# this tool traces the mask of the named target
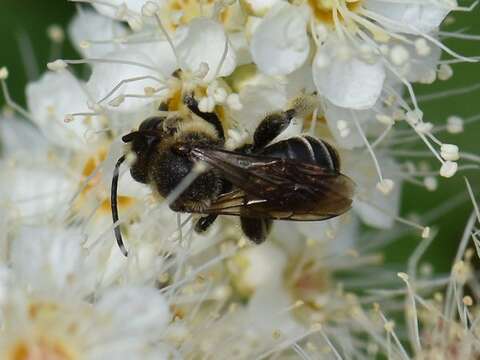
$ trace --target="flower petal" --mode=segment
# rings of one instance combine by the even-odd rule
[[[305,63],[310,51],[310,45],[306,30],[308,16],[307,18],[302,8],[283,2],[275,5],[263,20],[256,28],[251,41],[251,51],[253,59],[262,72],[269,75],[275,75],[288,74],[299,68]]]
[[[209,70],[205,78],[207,82],[218,76],[226,76],[232,73],[236,66],[236,54],[221,24],[215,21],[205,18],[195,18],[188,25],[177,30],[174,40],[176,50],[180,59],[182,67],[190,71],[197,71],[202,63],[208,64]],[[222,59],[225,49],[227,43],[227,48],[226,57]]]
[[[102,99],[116,86],[124,80],[146,76],[158,78],[162,75],[152,69],[153,65],[149,57],[140,52],[132,52],[125,50],[108,54],[108,58],[116,60],[121,60],[139,63],[146,65],[145,67],[126,63],[97,63],[93,65],[92,73],[87,85],[92,95],[96,101]],[[101,105],[107,105],[108,109],[115,112],[129,112],[136,111],[154,102],[156,98],[150,97],[137,97],[133,98],[129,97],[116,104],[111,102],[125,95],[144,96],[146,88],[157,88],[161,86],[159,82],[150,78],[125,83],[110,97]]]
[[[346,160],[345,172],[354,180],[357,186],[357,196],[354,201],[353,208],[360,217],[364,223],[374,227],[384,229],[393,227],[394,221],[394,216],[398,215],[400,203],[401,180],[396,174],[402,173],[398,165],[390,158],[377,156],[384,177],[394,180],[395,184],[393,190],[387,195],[379,191],[376,187],[379,180],[372,160],[368,154],[362,154],[360,155],[352,156]]]
[[[40,291],[51,295],[55,293],[75,297],[82,297],[93,291],[95,286],[93,272],[87,270],[82,261],[82,250],[80,245],[83,238],[82,232],[72,229],[55,229],[44,227],[28,227],[24,226],[20,230],[18,235],[12,243],[11,256],[12,266],[19,280],[36,292]]]
[[[293,302],[291,296],[284,287],[282,282],[272,281],[256,290],[248,304],[247,311],[247,315],[253,331],[258,332],[261,337],[272,339],[271,335],[274,330],[280,331],[285,337],[292,337],[302,332],[302,328],[295,320],[291,313],[284,310],[291,306]]]
[[[325,221],[305,222],[296,224],[299,232],[303,234],[306,238],[320,242],[324,242],[328,244],[328,255],[343,255],[348,250],[354,247],[356,239],[358,241],[358,220],[349,214],[347,214],[336,218]]]
[[[65,115],[74,112],[91,112],[87,106],[87,97],[81,87],[82,81],[76,81],[71,74],[66,71],[60,72],[47,72],[38,80],[27,85],[26,93],[28,107],[33,116],[33,119],[47,138],[54,143],[63,147],[79,149],[83,148],[86,144],[85,135],[86,131],[98,129],[100,120],[96,117],[88,118],[77,118],[68,123],[65,123]]]
[[[239,89],[240,101],[242,104],[242,110],[232,110],[231,115],[238,123],[238,128],[252,135],[258,125],[264,118],[269,113],[283,109],[286,105],[288,100],[285,86],[279,81],[270,77],[261,74],[257,74],[252,78],[246,81]],[[262,99],[262,101],[257,100]]]
[[[232,46],[237,56],[237,66],[239,66],[252,63],[253,61],[251,57],[249,46],[245,34],[242,32],[235,32],[228,35],[231,41]]]
[[[139,335],[155,338],[159,337],[167,325],[170,320],[170,313],[168,305],[166,301],[155,288],[139,287],[120,287],[109,291],[102,297],[96,306],[99,310],[111,314],[112,320],[123,334]]]
[[[94,11],[86,9],[84,11],[78,12],[69,25],[68,30],[71,40],[77,51],[85,57],[101,57],[108,53],[113,51],[119,47],[119,45],[113,43],[113,40],[126,34],[127,32],[126,28],[120,23],[109,18],[101,15]],[[92,41],[99,40],[109,40],[111,39],[112,43],[106,43],[96,44]],[[88,47],[80,46],[83,41],[88,41]]]
[[[133,12],[137,14],[141,14],[142,7],[148,0],[104,0],[100,3],[94,2],[92,4],[95,9],[100,13],[106,16],[112,17],[113,18],[117,18],[120,7],[125,6],[125,12]]]
[[[178,69],[177,60],[173,51],[170,44],[167,41],[163,40],[161,41],[157,41],[150,43],[130,44],[126,47],[124,47],[122,51],[132,53],[140,53],[144,56],[148,58],[153,66],[158,69],[158,72],[165,78],[171,76],[174,71]]]
[[[413,82],[430,83],[436,80],[437,69],[440,59],[442,51],[439,47],[431,45],[425,41],[425,47],[421,49],[426,53],[420,54],[415,45],[415,41],[424,40],[417,37],[418,36],[406,35],[405,37],[412,41],[409,43],[403,43],[392,41],[392,49],[398,48],[405,52],[408,56],[405,57],[405,61],[399,64],[395,64],[392,60],[391,64],[399,75],[405,77],[408,81]],[[433,34],[432,37],[436,37]]]
[[[315,84],[321,95],[326,98],[334,104],[341,107],[360,110],[370,108],[375,104],[381,93],[385,77],[385,71],[383,65],[379,62],[372,64],[367,63],[353,56],[351,56],[346,59],[337,58],[330,60],[326,65],[323,61],[324,56],[322,47],[317,52],[313,67],[313,75]]]
[[[352,111],[355,111],[356,120],[363,124],[365,120],[374,116],[373,112],[365,110],[352,110],[337,106],[328,101],[325,101],[324,109],[328,127],[334,138],[339,146],[346,149],[351,149],[364,146],[364,143],[354,124]]]
[[[283,0],[243,0],[242,5],[246,8],[247,12],[256,16],[263,16],[276,4],[282,1]]]
[[[0,118],[0,133],[1,155],[6,158],[11,155],[28,154],[26,153],[34,151],[38,154],[45,153],[47,152],[47,141],[40,132],[38,128],[35,127],[30,123],[13,116],[7,116]]]
[[[35,220],[51,217],[59,212],[64,210],[69,198],[74,194],[75,186],[72,182],[65,174],[58,170],[58,164],[47,165],[41,161],[29,159],[34,163],[12,164],[5,163],[1,164],[2,172],[0,175],[0,182],[2,186],[0,189],[0,198],[2,202],[14,216],[24,221]]]
[[[368,0],[364,6],[369,10],[386,17],[393,22],[381,22],[382,25],[395,31],[399,31],[409,33],[429,33],[437,29],[448,14],[454,7],[448,7],[446,1],[441,4],[439,3],[426,1],[425,4],[405,3],[377,0]]]

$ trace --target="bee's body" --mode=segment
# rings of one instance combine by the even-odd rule
[[[222,125],[214,113],[201,113],[193,96],[185,96],[184,102],[192,113],[188,116],[177,118],[156,117],[145,120],[138,130],[124,136],[123,140],[131,145],[131,150],[137,155],[129,171],[136,181],[150,185],[163,197],[169,196],[192,171],[196,163],[200,161],[208,165],[206,170],[196,175],[192,183],[173,200],[170,206],[173,211],[205,214],[194,227],[198,231],[205,231],[219,214],[240,216],[243,232],[256,243],[264,241],[271,227],[272,219],[291,220],[321,220],[339,215],[350,208],[353,189],[353,182],[340,173],[340,162],[337,152],[328,143],[310,136],[299,136],[271,143],[290,123],[297,112],[293,109],[267,116],[255,131],[253,144],[248,144],[234,151],[224,150],[225,140]],[[115,195],[119,161],[112,185],[112,211],[114,222],[118,220]],[[116,226],[117,240],[123,249],[120,232]]]

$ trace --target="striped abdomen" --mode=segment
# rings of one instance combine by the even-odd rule
[[[258,154],[276,158],[283,158],[297,160],[300,162],[312,163],[336,172],[340,172],[340,162],[338,154],[332,146],[323,141],[307,135],[301,135],[277,142],[261,150]]]

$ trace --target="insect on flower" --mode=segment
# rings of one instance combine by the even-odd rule
[[[296,107],[266,116],[255,130],[252,144],[246,144],[232,151],[225,150],[225,134],[221,123],[215,112],[201,112],[193,95],[187,94],[182,97],[187,110],[182,116],[152,117],[143,121],[138,130],[123,136],[122,140],[129,145],[136,157],[130,169],[131,176],[138,182],[151,185],[161,196],[173,198],[168,204],[173,211],[202,214],[195,225],[196,232],[203,232],[214,222],[218,215],[240,216],[242,230],[247,237],[258,244],[265,240],[274,220],[312,221],[325,220],[342,214],[351,208],[354,182],[340,172],[340,161],[337,151],[328,143],[308,135],[302,135],[271,143],[290,125],[292,119],[302,110]],[[117,243],[125,256],[127,256],[118,224],[117,187],[120,166],[125,160],[126,154],[117,161],[112,181],[111,205]]]

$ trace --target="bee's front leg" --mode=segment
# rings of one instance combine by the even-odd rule
[[[189,94],[184,96],[183,100],[184,104],[188,107],[190,111],[204,120],[213,125],[217,132],[220,139],[225,140],[224,130],[221,122],[215,112],[202,112],[198,107],[198,103],[193,94]]]

